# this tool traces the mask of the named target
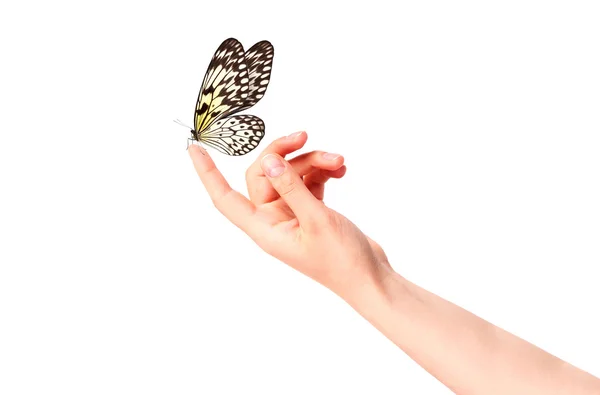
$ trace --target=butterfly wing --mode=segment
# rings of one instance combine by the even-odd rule
[[[272,45],[267,41],[258,42],[246,52],[237,40],[231,38],[224,41],[215,52],[207,71],[197,101],[194,126],[199,140],[225,154],[235,156],[244,155],[256,148],[264,136],[265,124],[260,118],[250,115],[231,115],[253,106],[264,96],[270,79],[274,50]]]
[[[274,49],[271,43],[267,41],[260,41],[246,51],[245,58],[248,70],[248,95],[244,103],[244,108],[249,108],[256,104],[264,95],[270,80],[273,59],[274,53]]]
[[[244,50],[241,44],[234,38],[229,38],[222,43],[216,51],[206,72],[196,105],[194,126],[197,133],[199,133],[208,127],[216,120],[227,116],[239,111],[244,105],[248,97],[248,73]]]
[[[222,118],[211,124],[209,128],[199,134],[199,140],[227,155],[236,156],[244,155],[256,148],[264,136],[264,132],[265,128],[264,123],[260,118],[252,115],[237,115],[227,118]]]

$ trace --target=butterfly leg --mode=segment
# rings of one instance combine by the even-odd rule
[[[191,145],[194,145],[196,141],[197,143],[198,141],[198,145],[204,149],[200,151],[202,155],[205,155],[203,151],[205,149],[200,142],[201,141],[196,140],[192,138],[188,138],[187,141],[187,145],[186,150],[188,150],[190,145],[190,141],[191,141]]]

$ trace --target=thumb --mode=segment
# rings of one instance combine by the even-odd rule
[[[309,225],[315,221],[321,215],[324,208],[322,202],[317,199],[308,189],[300,176],[287,161],[277,154],[268,154],[263,157],[261,161],[261,167],[274,188],[291,209],[298,219],[300,225]]]

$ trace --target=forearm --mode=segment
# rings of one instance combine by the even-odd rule
[[[355,309],[420,365],[456,393],[461,395],[482,394],[546,394],[585,395],[600,394],[600,380],[551,355],[529,343],[501,329],[465,310],[409,282],[390,269],[382,268],[388,273],[372,284],[363,286],[358,293],[346,299]]]

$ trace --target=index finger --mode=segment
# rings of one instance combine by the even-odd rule
[[[197,173],[216,208],[235,225],[246,233],[250,230],[256,208],[247,198],[238,192],[232,189],[209,155],[206,150],[196,145],[189,146],[189,154],[192,160]]]

